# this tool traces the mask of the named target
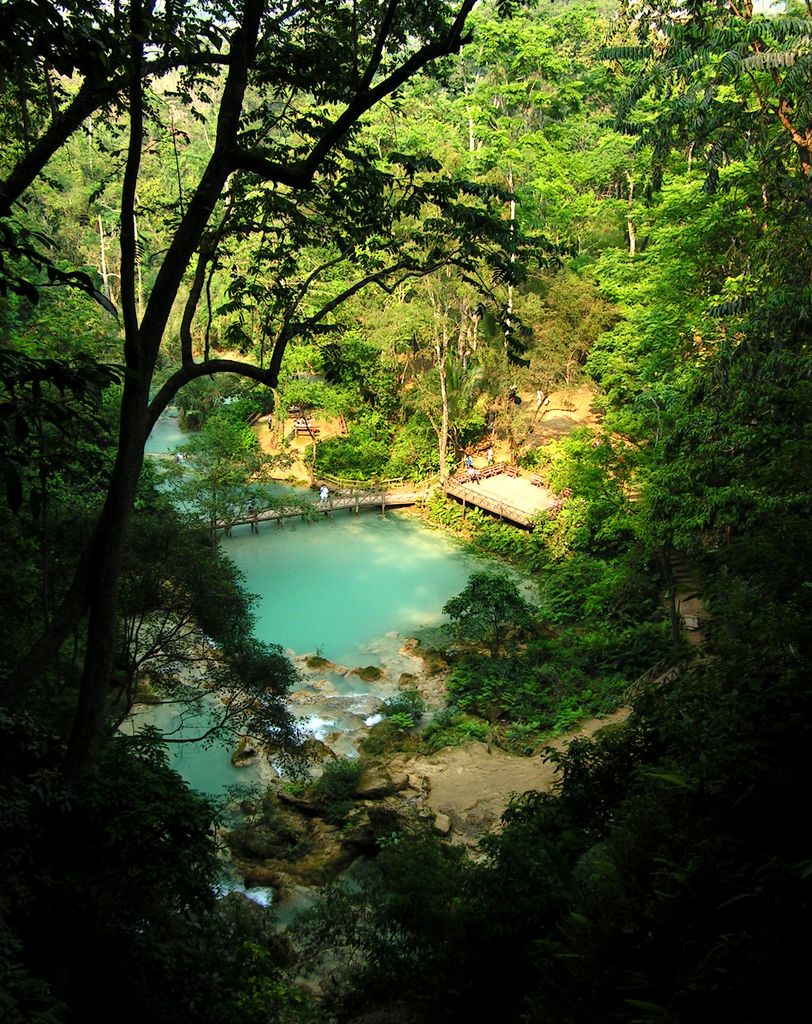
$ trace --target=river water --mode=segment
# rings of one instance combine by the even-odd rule
[[[290,705],[308,735],[325,742],[339,755],[355,756],[357,742],[380,708],[381,700],[398,692],[401,674],[418,672],[420,663],[403,648],[404,639],[441,622],[443,604],[465,587],[469,574],[488,565],[454,539],[431,529],[409,513],[364,511],[359,515],[343,510],[307,523],[297,519],[261,524],[256,534],[248,526],[235,528],[231,537],[222,538],[222,546],[244,575],[247,591],[258,596],[255,631],[259,639],[282,646],[302,673],[301,684],[291,696]],[[230,765],[230,749],[183,744],[169,746],[174,765],[196,788],[212,793],[241,780],[252,781],[254,773]],[[187,438],[172,417],[160,418],[146,448],[154,454],[171,450]],[[383,678],[372,684],[364,682],[351,670],[371,665],[383,670]],[[317,654],[333,664],[326,669],[308,669],[305,656]]]
[[[347,509],[320,520],[300,525],[262,525],[258,535],[240,527],[221,544],[244,574],[248,591],[258,595],[256,633],[261,639],[282,645],[303,673],[302,685],[292,696],[291,707],[312,737],[326,741],[336,753],[352,756],[359,728],[377,713],[382,698],[397,694],[401,674],[418,672],[421,664],[402,647],[405,639],[441,622],[443,604],[464,587],[471,572],[483,564],[455,541],[425,526],[420,520],[400,512],[354,514]],[[368,666],[384,670],[382,679],[370,685],[351,670]],[[308,669],[302,655],[317,654],[335,665],[335,669]]]
[[[189,433],[179,429],[177,414],[174,410],[159,417],[152,430],[145,446],[145,454],[165,454],[185,443],[190,437]]]

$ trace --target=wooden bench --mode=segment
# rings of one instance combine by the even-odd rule
[[[318,436],[320,432],[320,428],[305,424],[306,425],[297,425],[295,427],[296,437],[305,436],[314,437]]]
[[[452,477],[453,481],[460,484],[465,484],[477,482],[481,479],[481,472],[476,469],[472,475],[467,471],[457,474]]]
[[[514,478],[518,477],[518,470],[516,466],[510,465],[503,463],[496,463],[491,465],[475,469],[476,475],[474,478],[469,477],[467,470],[457,474],[451,478],[456,482],[461,483],[472,482],[472,479],[477,481],[504,474]]]
[[[530,480],[531,484],[537,487],[542,488],[546,488],[546,485],[542,478],[537,474],[531,474]]]

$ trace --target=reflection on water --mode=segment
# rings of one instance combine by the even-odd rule
[[[260,595],[256,630],[260,638],[300,653],[317,652],[332,662],[349,667],[370,664],[382,665],[392,671],[409,671],[398,654],[403,637],[441,621],[443,604],[464,587],[470,574],[485,564],[449,537],[431,530],[418,520],[398,513],[365,512],[358,516],[347,510],[309,524],[290,520],[283,526],[271,523],[261,525],[259,534],[251,534],[249,527],[238,527],[222,547],[245,574],[248,591]],[[354,692],[365,692],[356,685]]]
[[[177,416],[168,412],[159,417],[148,438],[145,447],[145,454],[164,454],[185,443],[189,438],[189,433],[180,429]]]
[[[209,796],[221,796],[226,787],[241,784],[247,785],[259,781],[257,770],[249,766],[236,768],[231,764],[232,744],[227,740],[214,743],[183,743],[171,742],[167,744],[171,766],[184,777],[193,788]],[[185,714],[180,724],[176,708],[171,706],[140,705],[126,725],[135,731],[147,725],[153,725],[165,735],[172,734],[172,739],[201,736],[211,724],[211,719],[203,714]]]

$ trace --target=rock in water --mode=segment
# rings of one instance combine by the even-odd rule
[[[379,667],[370,665],[364,667],[352,669],[349,675],[353,675],[358,676],[363,682],[375,682],[381,679],[385,672]]]
[[[244,884],[247,889],[254,888],[269,888],[279,889],[281,886],[279,874],[273,869],[263,866],[256,865],[247,870],[244,876]]]

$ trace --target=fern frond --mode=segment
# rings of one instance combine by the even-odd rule
[[[808,94],[812,89],[812,54],[805,54],[797,59],[795,64],[783,78],[784,91],[798,95]]]
[[[809,36],[811,25],[809,18],[794,16],[785,16],[766,19],[754,19],[754,23],[759,22],[764,30],[764,34],[780,42],[785,42],[791,39],[798,39]]]
[[[732,79],[738,75],[742,66],[743,62],[739,55],[730,50],[723,55],[718,64],[718,70],[720,75],[727,79]]]
[[[741,314],[748,311],[752,306],[752,299],[746,296],[743,296],[717,304],[711,307],[707,311],[707,315],[712,318],[716,319],[720,319]]]
[[[776,68],[791,68],[802,55],[796,51],[766,51],[752,55],[741,60],[741,66],[748,71]]]
[[[652,52],[651,47],[641,46],[630,46],[603,47],[597,54],[597,59],[602,60],[616,60],[620,61],[629,60],[643,60],[651,56]]]

